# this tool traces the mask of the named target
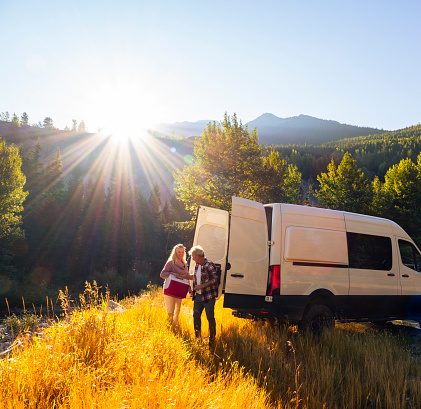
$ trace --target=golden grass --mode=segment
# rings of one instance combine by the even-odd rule
[[[7,408],[264,408],[417,408],[421,399],[421,361],[412,355],[408,347],[409,340],[404,336],[379,332],[368,325],[340,325],[332,332],[320,338],[298,334],[294,327],[274,328],[269,325],[234,318],[229,310],[222,308],[222,299],[216,303],[217,339],[215,350],[210,352],[205,341],[194,341],[192,318],[192,302],[184,299],[179,321],[180,327],[174,334],[168,325],[161,290],[154,290],[149,294],[131,301],[123,312],[110,312],[102,308],[90,308],[76,311],[68,318],[49,327],[41,336],[24,339],[25,348],[15,351],[0,363],[0,408]],[[203,320],[205,331],[208,325],[204,314]]]

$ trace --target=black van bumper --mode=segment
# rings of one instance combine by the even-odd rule
[[[224,308],[229,308],[235,310],[233,314],[236,316],[241,318],[268,319],[276,318],[284,320],[297,321],[301,320],[309,299],[309,296],[278,296],[269,298],[264,296],[248,295],[224,293]]]

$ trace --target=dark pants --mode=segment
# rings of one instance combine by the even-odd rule
[[[207,302],[206,303],[202,301],[202,295],[197,293],[194,300],[193,311],[193,315],[194,329],[196,338],[199,338],[201,335],[201,316],[204,308],[209,325],[209,333],[210,335],[209,340],[209,344],[213,344],[215,340],[216,332],[216,323],[214,314],[215,298]]]

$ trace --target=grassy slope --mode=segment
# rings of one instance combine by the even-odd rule
[[[214,352],[210,354],[205,342],[193,341],[191,301],[185,299],[180,316],[180,329],[174,334],[167,326],[161,291],[157,290],[131,304],[125,311],[117,313],[96,309],[79,310],[69,319],[56,324],[0,364],[0,407],[9,408],[94,408],[285,408],[293,407],[324,408],[362,408],[366,407],[415,408],[421,401],[421,363],[411,353],[407,336],[385,333],[379,333],[368,325],[341,325],[334,332],[319,339],[298,334],[293,327],[280,330],[265,324],[258,324],[232,317],[230,310],[222,309],[222,299],[217,302],[216,316],[218,327],[217,344]]]

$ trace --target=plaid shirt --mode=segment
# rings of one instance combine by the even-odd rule
[[[215,264],[211,261],[210,261],[205,258],[203,263],[201,267],[201,284],[204,284],[210,281],[213,283],[209,286],[202,289],[202,298],[204,303],[210,301],[214,298],[217,298],[218,294],[218,279],[217,270]],[[193,282],[194,284],[193,288],[197,283],[196,274],[198,267],[196,264],[194,278]]]

